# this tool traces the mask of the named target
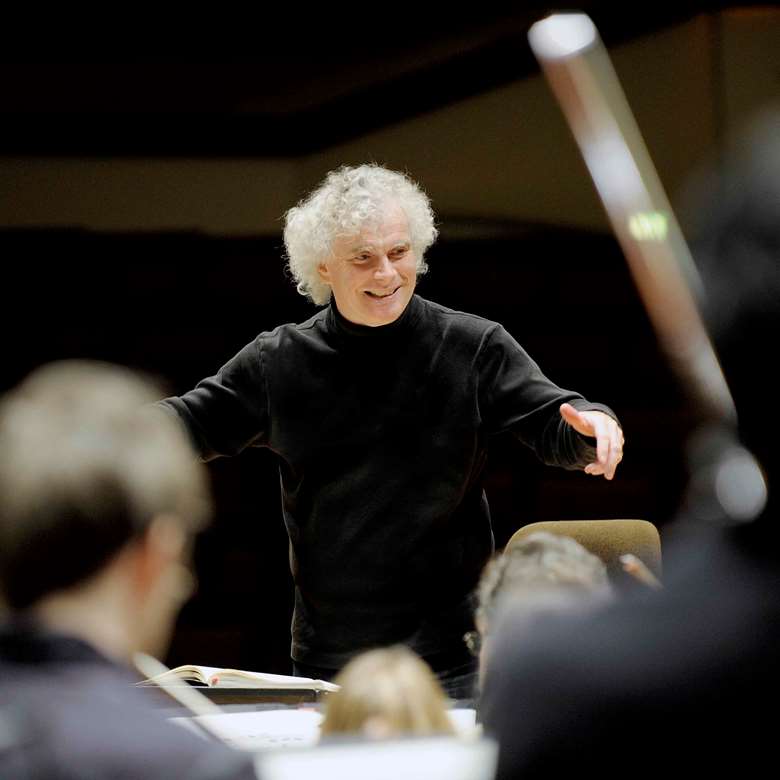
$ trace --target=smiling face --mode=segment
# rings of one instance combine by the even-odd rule
[[[407,218],[401,208],[395,204],[389,204],[379,224],[365,226],[357,235],[340,237],[334,241],[329,258],[318,266],[321,279],[330,286],[338,310],[344,318],[353,323],[375,327],[392,323],[403,313],[414,292],[416,281],[417,257],[412,247]]]

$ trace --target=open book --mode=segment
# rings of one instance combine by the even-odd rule
[[[220,688],[244,688],[310,690],[333,692],[339,690],[339,685],[321,680],[303,677],[194,665],[182,665],[140,682],[139,685],[155,685],[159,683],[191,683]]]

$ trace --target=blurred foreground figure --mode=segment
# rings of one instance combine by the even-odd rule
[[[127,370],[108,365],[68,362],[40,368],[0,402],[0,591],[7,612],[0,633],[0,776],[4,778],[250,778],[256,776],[247,757],[168,723],[151,702],[152,691],[132,688],[138,677],[128,665],[136,650],[160,655],[166,648],[176,613],[193,586],[185,558],[191,537],[207,518],[211,507],[202,465],[193,462],[188,443],[173,422],[166,425],[138,410],[158,393]]]
[[[406,647],[398,646],[368,651],[354,657],[334,679],[341,687],[340,691],[329,696],[321,731],[324,737],[336,734],[362,735],[371,738],[389,738],[414,735],[435,735],[454,734],[454,728],[447,714],[446,700],[441,687],[427,664]]]
[[[698,776],[718,776],[730,769],[745,775],[775,763],[776,719],[767,705],[780,697],[780,556],[776,492],[780,474],[777,463],[777,418],[764,398],[771,395],[770,373],[780,335],[780,116],[776,112],[744,138],[718,179],[708,184],[709,199],[698,203],[700,219],[694,251],[704,282],[703,308],[738,408],[741,439],[763,464],[770,498],[759,518],[739,524],[726,497],[750,499],[750,478],[741,479],[738,462],[728,466],[718,450],[727,437],[712,435],[697,442],[691,482],[698,485],[675,526],[679,529],[673,548],[667,544],[665,589],[606,606],[592,615],[546,617],[529,632],[508,617],[499,629],[486,681],[483,714],[486,730],[500,738],[499,778],[559,777],[594,770],[602,778],[635,774],[659,777],[691,772]],[[725,470],[712,475],[706,465],[720,462]]]
[[[492,558],[484,568],[477,590],[477,608],[475,614],[476,631],[466,635],[466,643],[479,658],[480,678],[484,678],[488,660],[488,647],[497,615],[503,610],[511,609],[515,622],[526,621],[530,625],[535,616],[567,610],[578,612],[599,605],[612,596],[612,590],[604,562],[570,537],[539,531],[525,537]]]

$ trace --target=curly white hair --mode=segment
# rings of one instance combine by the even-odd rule
[[[319,276],[318,267],[329,255],[333,242],[337,237],[356,235],[366,226],[378,224],[390,204],[398,204],[407,218],[412,246],[417,256],[417,275],[425,273],[428,267],[424,259],[425,252],[434,242],[438,234],[429,198],[408,175],[387,169],[376,164],[365,164],[357,167],[343,166],[328,173],[324,181],[297,205],[285,214],[284,240],[289,269],[295,281],[299,293],[310,298],[317,305],[328,304],[332,290]]]

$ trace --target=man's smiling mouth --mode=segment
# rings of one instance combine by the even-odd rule
[[[379,300],[388,298],[395,294],[400,288],[400,285],[390,292],[386,294],[381,294],[375,293],[371,291],[364,291],[368,296]]]

